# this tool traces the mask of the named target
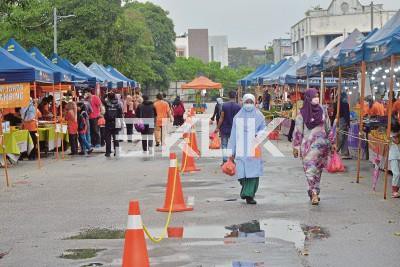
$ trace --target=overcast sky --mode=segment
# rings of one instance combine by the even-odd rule
[[[188,28],[209,28],[209,35],[227,35],[229,40],[229,47],[245,46],[245,47],[261,49],[275,38],[281,38],[289,37],[290,26],[294,24],[304,17],[305,11],[314,6],[319,5],[326,10],[332,0],[148,0],[159,5],[170,12],[170,16],[173,20],[175,24],[175,30],[178,35],[186,32]],[[400,9],[400,0],[376,0],[373,2],[384,4],[384,9],[396,10]],[[361,0],[362,5],[369,4],[370,0]],[[143,3],[147,0],[139,0]]]

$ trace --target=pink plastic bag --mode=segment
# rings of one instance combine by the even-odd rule
[[[236,167],[235,163],[230,160],[227,161],[227,162],[223,164],[222,169],[223,173],[224,173],[230,176],[234,176],[236,173]]]
[[[333,152],[329,159],[328,160],[327,171],[330,173],[334,173],[343,172],[345,171],[345,167],[340,157],[337,152]]]
[[[221,141],[217,133],[212,133],[210,136],[210,140],[209,149],[220,149],[221,145]]]

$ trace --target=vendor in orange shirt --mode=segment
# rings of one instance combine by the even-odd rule
[[[28,130],[31,136],[34,146],[34,147],[31,152],[28,156],[30,160],[34,160],[36,158],[37,152],[37,136],[38,122],[37,118],[39,118],[42,116],[40,112],[35,106],[35,102],[31,98],[29,105],[26,107],[21,108],[20,112],[23,124],[23,129]]]
[[[168,127],[167,123],[163,124],[163,118],[164,119],[168,119],[164,120],[166,123],[169,118],[170,121],[172,121],[171,111],[168,102],[167,102],[163,100],[163,96],[160,92],[157,96],[157,101],[154,102],[154,106],[156,111],[156,123],[155,132],[156,146],[164,145],[165,145],[165,139]]]
[[[369,104],[369,110],[368,115],[372,117],[381,116],[385,116],[385,109],[383,104],[377,101],[373,101],[373,100],[372,96],[368,96],[367,95],[366,100]]]

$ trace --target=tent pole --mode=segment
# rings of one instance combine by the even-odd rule
[[[6,186],[9,187],[11,186],[10,179],[8,173],[8,169],[7,158],[5,142],[5,137],[3,131],[3,127],[2,122],[3,124],[3,119],[4,109],[1,109],[0,124],[0,129],[1,145],[3,153],[4,169],[6,181]]]
[[[340,123],[340,102],[341,98],[342,80],[342,68],[343,67],[339,66],[339,77],[337,90],[337,94],[336,98],[337,100],[336,119],[336,127],[335,144],[337,148],[338,146],[339,129]]]
[[[60,102],[59,110],[60,112],[60,121],[61,139],[61,147],[62,159],[66,158],[65,157],[64,150],[64,141],[63,124],[63,117],[62,100],[62,90],[61,83],[59,83]],[[58,148],[58,144],[57,142],[57,146]]]
[[[366,62],[362,60],[361,67],[361,85],[360,104],[360,108],[359,125],[359,129],[358,150],[357,169],[357,173],[356,182],[359,183],[360,179],[361,149],[362,151],[361,146],[362,141],[361,138],[363,137],[362,130],[363,132],[363,127],[364,107],[365,90],[366,82]]]
[[[298,83],[296,83],[295,91],[295,95],[296,103],[295,105],[296,117],[298,113],[298,100],[299,102],[298,94],[299,88]]]
[[[323,106],[324,102],[324,97],[325,99],[324,95],[325,91],[324,84],[324,72],[321,72],[321,77],[320,92],[320,102]]]
[[[386,136],[388,144],[384,146],[386,146],[385,155],[385,165],[384,186],[384,198],[386,201],[387,197],[387,191],[388,171],[388,167],[389,163],[388,160],[389,152],[391,141],[390,139],[391,129],[393,99],[394,81],[394,73],[395,61],[395,57],[393,54],[391,57],[390,78],[390,84],[388,112],[388,122]]]
[[[37,85],[35,81],[34,84],[34,99],[35,115],[37,130],[36,136],[37,142],[37,147],[38,165],[39,170],[41,167],[41,163],[40,146],[40,135],[38,119],[38,107],[37,90]]]
[[[57,116],[56,111],[57,113],[55,102],[56,95],[55,94],[55,85],[53,82],[53,104],[52,110],[53,114],[53,118],[55,130],[55,140],[54,142],[56,150],[56,158],[58,161],[59,157],[58,140],[57,123]]]

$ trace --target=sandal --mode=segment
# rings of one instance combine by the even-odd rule
[[[312,197],[311,201],[312,205],[319,205],[319,202],[320,200],[317,194],[313,193],[312,196]]]

